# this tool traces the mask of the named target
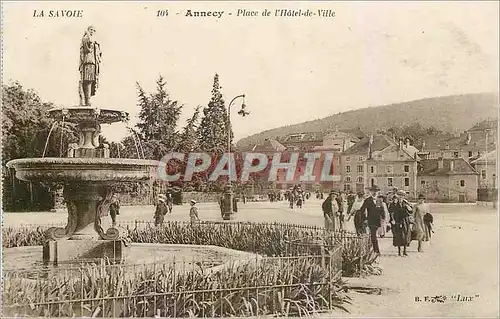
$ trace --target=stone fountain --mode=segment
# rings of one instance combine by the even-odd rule
[[[63,228],[51,227],[48,232],[49,240],[43,247],[43,261],[65,261],[84,258],[91,259],[104,257],[122,260],[126,255],[126,242],[120,238],[120,232],[114,227],[104,230],[101,224],[101,217],[107,214],[113,194],[113,185],[117,183],[146,181],[153,177],[157,161],[134,159],[110,158],[108,145],[99,145],[100,125],[128,121],[128,113],[113,109],[91,107],[91,98],[97,90],[101,59],[99,44],[93,38],[95,28],[89,27],[83,37],[80,50],[80,105],[75,107],[57,108],[49,110],[49,116],[59,122],[74,124],[79,135],[79,144],[70,146],[66,158],[29,158],[12,160],[6,164],[10,168],[14,168],[18,179],[33,182],[55,182],[64,184],[63,196],[66,203],[68,214],[67,226]]]
[[[80,106],[49,109],[49,115],[57,121],[74,125],[79,135],[79,143],[69,145],[66,157],[50,158],[34,158],[16,159],[7,163],[8,168],[14,168],[17,179],[34,182],[64,183],[63,195],[67,208],[68,220],[65,228],[52,227],[48,231],[49,240],[43,245],[43,255],[40,257],[40,246],[4,248],[4,265],[17,271],[22,268],[35,269],[43,259],[44,265],[51,261],[55,264],[65,262],[78,263],[84,260],[108,259],[125,263],[171,262],[174,258],[214,258],[218,260],[217,266],[230,259],[245,260],[249,258],[256,259],[255,255],[215,246],[153,244],[128,243],[122,238],[118,228],[112,227],[105,230],[100,219],[107,214],[113,195],[113,187],[116,183],[149,181],[156,173],[159,162],[141,159],[110,158],[109,147],[98,143],[102,125],[128,121],[128,113],[116,110],[91,106],[91,97],[95,95],[98,85],[101,57],[99,45],[93,38],[95,28],[89,27],[83,37],[80,52]]]

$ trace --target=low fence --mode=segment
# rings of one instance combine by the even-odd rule
[[[3,316],[12,317],[155,317],[212,317],[269,315],[288,316],[308,315],[328,310],[341,305],[339,281],[341,274],[341,246],[326,255],[315,255],[257,258],[238,264],[231,262],[211,273],[199,266],[199,262],[138,265],[112,265],[101,263],[75,267],[43,268],[24,270],[4,270]]]

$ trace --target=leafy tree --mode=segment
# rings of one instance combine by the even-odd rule
[[[54,121],[48,115],[48,111],[54,104],[42,102],[36,92],[30,89],[25,90],[19,82],[15,82],[9,85],[2,85],[3,120],[2,125],[2,165],[5,169],[5,164],[9,161],[16,158],[49,157],[65,156],[68,144],[76,141],[77,139],[74,127],[70,124],[57,123],[53,127]],[[34,210],[51,208],[52,200],[49,187],[39,184],[31,184],[16,180],[12,170],[3,169],[3,196],[4,210],[24,210],[29,209]]]
[[[140,122],[136,125],[139,130],[139,139],[142,144],[146,158],[159,159],[167,152],[174,150],[178,147],[179,139],[179,134],[177,131],[177,125],[181,112],[182,106],[176,101],[172,100],[166,90],[166,82],[161,75],[156,82],[157,86],[156,93],[147,94],[138,82],[137,84],[138,92],[138,104],[141,109],[139,114]]]
[[[233,135],[229,123],[224,100],[220,91],[221,89],[219,82],[219,75],[215,73],[211,99],[207,107],[203,109],[203,117],[197,131],[200,149],[204,151],[216,154],[221,154],[227,150],[228,131],[232,139]]]

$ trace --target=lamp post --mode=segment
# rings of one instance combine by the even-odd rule
[[[226,204],[222,218],[226,220],[231,218],[230,217],[233,212],[233,195],[231,181],[231,156],[230,158],[231,150],[231,107],[237,98],[242,98],[243,100],[241,108],[238,112],[238,114],[244,117],[250,113],[246,111],[245,94],[241,94],[233,98],[229,104],[227,109],[228,125],[227,149],[228,157],[228,183],[225,190],[225,197],[227,205]]]

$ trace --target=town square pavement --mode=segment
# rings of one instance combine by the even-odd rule
[[[422,253],[416,252],[416,243],[412,242],[407,257],[398,257],[396,248],[392,246],[392,237],[380,239],[382,255],[378,263],[383,269],[383,275],[364,278],[347,279],[351,285],[382,288],[382,295],[371,295],[351,292],[352,304],[348,306],[352,316],[379,317],[395,316],[428,317],[498,317],[499,298],[498,287],[498,212],[490,206],[472,204],[431,204],[435,222],[435,233],[430,243],[426,243]],[[322,226],[323,222],[320,200],[312,199],[307,201],[302,209],[289,209],[286,202],[254,202],[245,204],[239,203],[239,211],[235,216],[235,221],[280,222]],[[67,214],[63,209],[56,212],[34,213],[3,213],[3,227],[18,227],[22,224],[61,225],[67,220]],[[134,220],[153,220],[154,206],[124,206],[118,217],[120,223],[134,223]],[[220,212],[215,203],[198,203],[201,220],[221,221]],[[181,206],[174,206],[173,214],[167,215],[166,220],[188,220],[189,205],[185,204]],[[425,301],[425,296],[429,298],[441,295],[447,296],[444,303]],[[109,217],[105,217],[104,224],[109,224]],[[353,229],[350,221],[348,228]],[[417,297],[422,301],[416,302]]]

